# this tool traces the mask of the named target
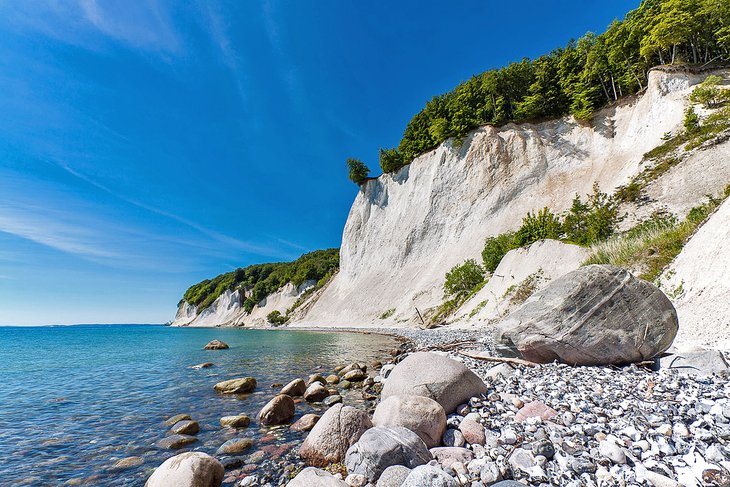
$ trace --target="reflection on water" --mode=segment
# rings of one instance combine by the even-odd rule
[[[100,326],[24,328],[0,328],[0,484],[57,485],[72,479],[85,478],[93,485],[140,485],[153,469],[173,453],[155,448],[154,443],[169,433],[163,419],[178,413],[187,413],[200,423],[199,441],[190,448],[212,453],[225,441],[235,436],[253,436],[259,448],[274,449],[303,439],[304,433],[291,433],[285,428],[274,431],[259,428],[254,416],[276,391],[270,384],[282,383],[317,372],[326,373],[343,362],[380,360],[398,343],[390,337],[363,334],[225,329],[191,329],[154,326]],[[216,394],[211,387],[218,381],[241,376],[254,376],[259,384],[256,391],[244,398]],[[247,413],[253,420],[252,426],[237,433],[219,428],[220,416]],[[145,460],[143,465],[124,470],[111,469],[116,460],[137,455]],[[203,351],[202,346],[214,337],[227,342],[231,348],[223,351]],[[298,404],[297,417],[318,409],[306,404]],[[211,369],[193,370],[188,366],[209,361],[215,364]],[[358,403],[358,391],[346,396],[347,403]]]

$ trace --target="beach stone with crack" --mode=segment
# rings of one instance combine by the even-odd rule
[[[250,438],[233,438],[228,440],[220,446],[216,452],[216,455],[233,454],[240,453],[249,449],[253,446],[253,440]]]
[[[606,265],[589,265],[570,272],[554,280],[543,289],[532,295],[525,303],[495,327],[495,340],[498,350],[507,356],[521,356],[529,361],[547,363],[557,360],[572,365],[600,365],[633,363],[652,359],[669,348],[678,331],[677,314],[670,300],[654,285],[635,277],[627,271],[618,267]]]
[[[318,382],[313,382],[307,389],[304,394],[304,399],[309,402],[319,402],[331,394],[329,392],[322,384]]]
[[[472,371],[460,362],[445,356],[430,352],[418,352],[408,356],[393,369],[384,385],[381,395],[382,400],[395,395],[414,395],[428,397],[438,402],[444,409],[447,414],[453,412],[458,405],[467,402],[471,398],[486,392],[487,388],[483,381]]]
[[[177,414],[165,420],[165,424],[168,426],[172,426],[177,423],[184,420],[190,420],[192,419],[190,415],[188,414]]]
[[[243,428],[249,426],[250,422],[250,418],[246,415],[237,415],[225,416],[220,419],[220,423],[222,427]]]
[[[262,425],[275,425],[287,423],[294,417],[295,411],[295,403],[291,396],[284,394],[280,394],[271,399],[261,410],[258,417],[259,421]]]
[[[205,345],[204,348],[206,350],[219,350],[228,349],[229,345],[224,342],[220,341],[221,340],[214,339]]]
[[[217,487],[221,485],[225,473],[223,465],[216,459],[202,452],[187,452],[175,456],[168,459],[159,466],[145,483],[145,487]]]
[[[394,395],[380,402],[376,408],[372,421],[375,426],[402,426],[416,433],[423,440],[427,447],[431,448],[440,444],[442,436],[446,428],[446,415],[442,406],[433,399],[421,396],[403,395]]]
[[[349,487],[347,483],[328,472],[314,467],[307,467],[301,471],[298,475],[287,484],[287,487]]]
[[[403,483],[410,473],[412,469],[401,465],[394,465],[386,468],[377,481],[377,487],[401,487]]]
[[[176,423],[172,426],[171,431],[176,434],[195,435],[200,431],[199,423],[197,421],[189,420],[184,420]]]
[[[294,431],[302,432],[311,430],[319,420],[320,416],[312,413],[308,413],[299,418],[295,423],[291,425],[290,429]]]
[[[295,397],[302,396],[306,390],[307,386],[304,380],[299,378],[292,381],[286,385],[281,389],[281,394],[286,394],[290,396]]]
[[[223,381],[215,384],[214,389],[218,392],[225,394],[242,394],[250,392],[254,390],[257,384],[256,380],[251,377],[245,377],[243,378],[237,378]]]
[[[442,470],[432,465],[421,465],[412,470],[404,482],[401,487],[458,487],[458,484],[455,479]]]
[[[357,442],[363,433],[368,429],[372,427],[372,423],[367,413],[353,407],[336,404],[327,410],[316,423],[301,446],[299,452],[300,456],[311,466],[326,466],[332,463],[342,462],[348,449],[352,445]]]
[[[375,482],[386,468],[393,465],[401,465],[411,468],[426,464],[433,459],[425,444],[417,434],[403,427],[373,427],[363,433],[359,440],[349,448],[345,456],[345,464],[349,472],[363,475],[371,482]]]
[[[174,434],[164,438],[157,442],[157,446],[161,448],[168,449],[178,449],[198,441],[195,436],[178,434]]]

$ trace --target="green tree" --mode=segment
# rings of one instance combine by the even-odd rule
[[[684,122],[684,127],[687,132],[691,133],[695,131],[699,128],[700,122],[699,115],[695,112],[694,108],[690,106],[686,109],[685,113]]]
[[[394,172],[399,169],[405,165],[403,158],[397,149],[393,148],[389,149],[380,149],[379,154],[379,159],[381,168],[384,173],[390,173]]]
[[[689,99],[694,102],[703,104],[707,108],[712,108],[716,107],[722,103],[724,97],[725,91],[717,86],[722,82],[722,78],[716,75],[710,75],[697,87],[692,92]]]
[[[545,207],[536,214],[530,212],[523,218],[522,225],[515,235],[514,244],[517,247],[522,247],[543,239],[559,239],[562,234],[562,224],[557,216],[551,212],[549,208]]]
[[[453,267],[446,275],[444,286],[444,293],[445,297],[453,299],[463,299],[484,281],[484,270],[473,259],[469,259],[462,264]]]
[[[484,248],[482,252],[482,256],[484,268],[488,273],[493,273],[496,269],[506,253],[514,248],[514,232],[508,232],[491,237],[486,240]]]
[[[369,169],[361,160],[352,158],[348,158],[346,162],[349,174],[349,179],[356,184],[361,185],[368,179]]]

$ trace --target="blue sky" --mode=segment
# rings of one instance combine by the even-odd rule
[[[525,57],[535,57],[589,31],[602,31],[611,20],[638,6],[639,0],[524,2],[456,1],[359,2],[338,0],[304,1],[204,1],[0,0],[0,285],[0,324],[112,323],[163,322],[173,318],[177,301],[190,284],[251,263],[288,260],[310,250],[339,246],[342,229],[357,188],[347,180],[343,161],[352,155],[377,168],[377,148],[396,145],[408,120],[434,95],[447,91],[473,74]]]

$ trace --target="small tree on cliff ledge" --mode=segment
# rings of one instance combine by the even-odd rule
[[[369,169],[361,160],[352,158],[348,158],[346,162],[349,172],[349,179],[356,184],[361,185],[367,180],[369,173]]]

